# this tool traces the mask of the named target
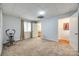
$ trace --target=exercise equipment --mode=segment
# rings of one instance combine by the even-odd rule
[[[9,39],[7,40],[8,42],[8,46],[14,45],[13,44],[14,41],[15,43],[14,37],[15,31],[16,33],[15,29],[8,29],[5,31],[7,36],[8,36]]]

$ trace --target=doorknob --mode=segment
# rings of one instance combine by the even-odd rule
[[[75,33],[75,35],[78,35],[78,33]]]

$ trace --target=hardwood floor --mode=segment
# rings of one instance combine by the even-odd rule
[[[64,46],[58,43],[53,41],[43,40],[39,38],[34,38],[32,39],[31,39],[20,41],[16,43],[15,44],[15,45],[8,47],[4,47],[3,51],[2,56],[76,56],[77,55],[77,51],[73,51],[75,50],[70,46]]]

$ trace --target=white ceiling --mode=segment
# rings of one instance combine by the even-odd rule
[[[37,17],[39,15],[37,15],[40,10],[44,10],[46,12],[45,16],[45,20],[47,18],[52,18],[50,17],[61,15],[67,13],[71,11],[73,11],[77,9],[77,6],[78,4],[73,3],[75,4],[71,3],[64,3],[66,4],[62,3],[64,4],[60,3],[34,3],[36,4],[32,3],[3,3],[1,4],[3,9],[3,13],[15,16],[18,16],[16,17],[20,16],[30,20],[38,20]]]

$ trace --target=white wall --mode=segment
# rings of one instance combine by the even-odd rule
[[[2,10],[0,8],[0,54],[1,56],[2,48],[2,40],[3,38],[2,31],[3,33],[2,28],[3,24],[2,21],[3,23],[2,16]]]
[[[15,41],[20,40],[20,24],[21,26],[20,18],[12,16],[7,15],[3,15],[3,32],[4,38],[3,39],[3,43],[6,43],[8,38],[5,33],[5,30],[8,29],[15,29],[16,30],[15,37],[14,36]]]
[[[54,18],[53,18],[46,20],[42,20],[41,23],[41,28],[44,38],[50,40],[57,41],[58,37],[58,18],[56,17]]]

